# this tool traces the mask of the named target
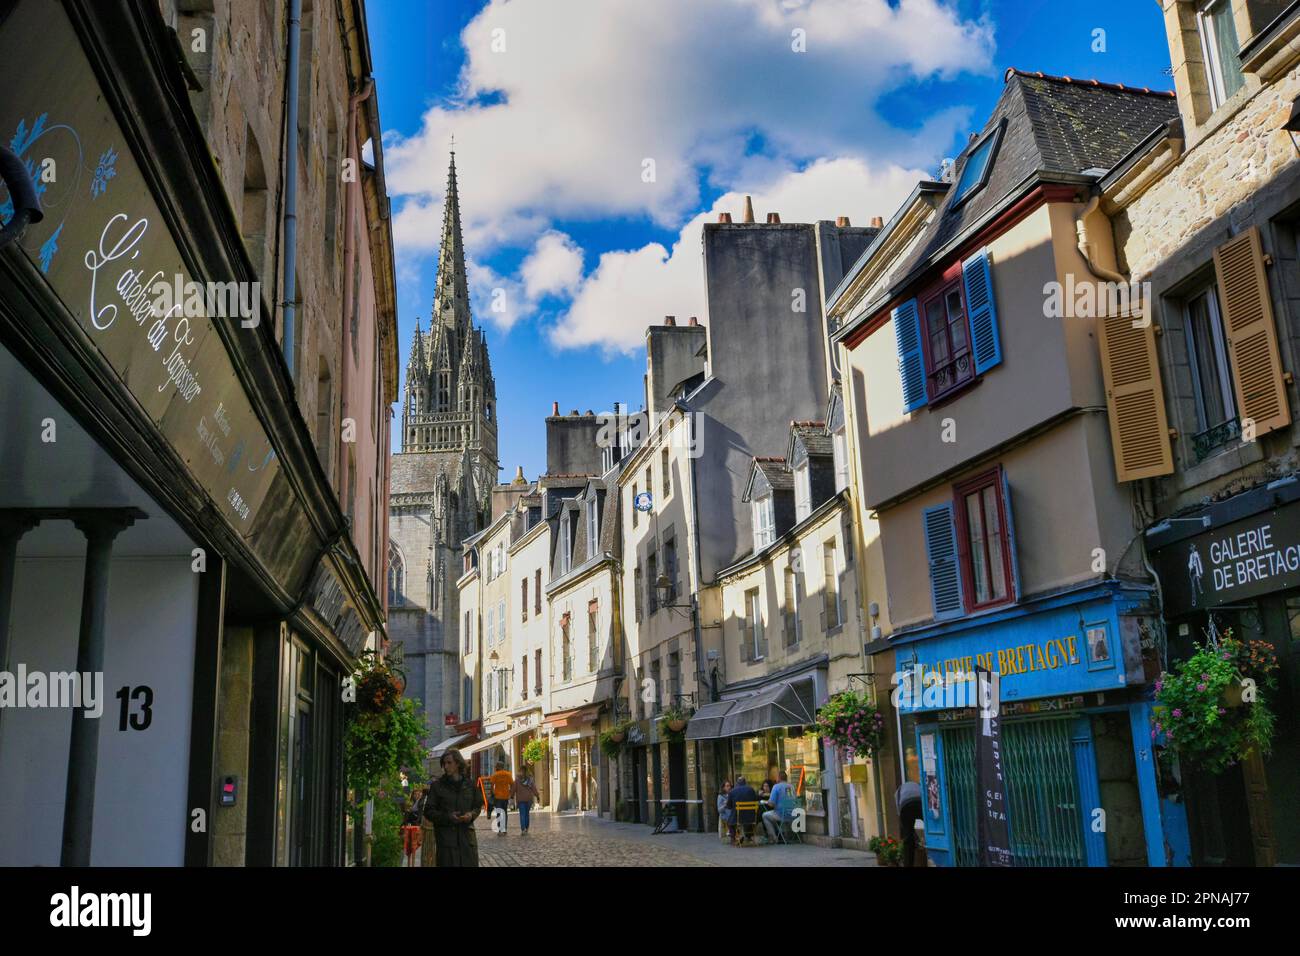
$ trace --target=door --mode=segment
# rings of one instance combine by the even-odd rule
[[[1088,865],[1070,718],[1005,722],[1002,726],[1013,864],[1023,867]],[[965,725],[941,729],[946,770],[946,788],[953,824],[953,852],[956,865],[979,866],[977,815],[978,786],[975,771],[975,727]]]
[[[674,802],[674,811],[682,829],[687,829],[687,803],[677,801],[685,801],[687,797],[686,758],[686,744],[682,742],[670,742],[668,746],[669,780],[669,792],[667,797]]]
[[[646,760],[646,748],[642,747],[632,748],[632,811],[634,815],[634,822],[641,823],[648,822],[648,818],[646,802],[646,781],[647,777]]]

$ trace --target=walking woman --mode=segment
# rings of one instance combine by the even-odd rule
[[[525,767],[523,772],[513,785],[513,795],[519,812],[521,831],[526,834],[529,830],[531,806],[540,798],[529,767]]]
[[[403,846],[407,867],[415,867],[416,854],[422,849],[423,833],[421,828],[424,793],[422,789],[415,788],[412,793],[404,815],[401,831],[403,839]]]
[[[436,847],[436,866],[441,867],[477,867],[479,863],[474,822],[482,810],[479,792],[469,777],[466,761],[457,748],[450,748],[441,757],[443,775],[432,781],[425,799],[424,814],[433,824]]]

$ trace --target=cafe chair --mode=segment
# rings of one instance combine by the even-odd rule
[[[749,844],[754,846],[754,829],[759,819],[759,801],[739,801],[735,803],[736,817],[736,822],[740,836],[740,845]]]
[[[802,839],[799,833],[795,832],[792,827],[795,811],[799,804],[798,798],[788,794],[779,803],[776,808],[779,814],[780,825],[777,829],[777,841],[783,844],[789,844],[792,837],[796,842],[802,843]]]

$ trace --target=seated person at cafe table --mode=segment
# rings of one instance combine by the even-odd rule
[[[736,812],[738,803],[757,803],[758,795],[752,786],[748,784],[745,777],[739,776],[735,785],[730,792],[727,799],[727,807],[735,814],[734,818],[739,830],[740,841],[743,842],[745,825],[751,826],[758,821],[753,819],[745,820]]]
[[[762,814],[762,822],[769,841],[776,842],[777,838],[777,832],[782,824],[781,809],[783,800],[791,799],[794,795],[793,787],[789,784],[787,772],[783,770],[778,773],[779,779],[777,783],[773,788],[767,803],[771,808]]]

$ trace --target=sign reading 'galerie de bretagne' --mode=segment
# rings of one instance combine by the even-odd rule
[[[1161,581],[1166,606],[1174,613],[1213,607],[1300,585],[1300,505],[1292,505],[1262,513],[1174,543],[1156,551],[1153,560]]]
[[[60,4],[20,2],[0,36],[0,62],[13,65],[0,106],[0,133],[33,175],[45,214],[44,222],[28,227],[21,246],[228,521],[241,535],[250,536],[257,512],[279,467],[274,451],[241,386],[214,322],[241,322],[221,303],[215,316],[211,297],[196,293],[216,284],[194,282],[125,140]],[[0,185],[0,219],[7,219],[13,209],[7,193]],[[260,311],[247,294],[234,300]],[[41,56],[31,56],[33,42],[41,46]]]

